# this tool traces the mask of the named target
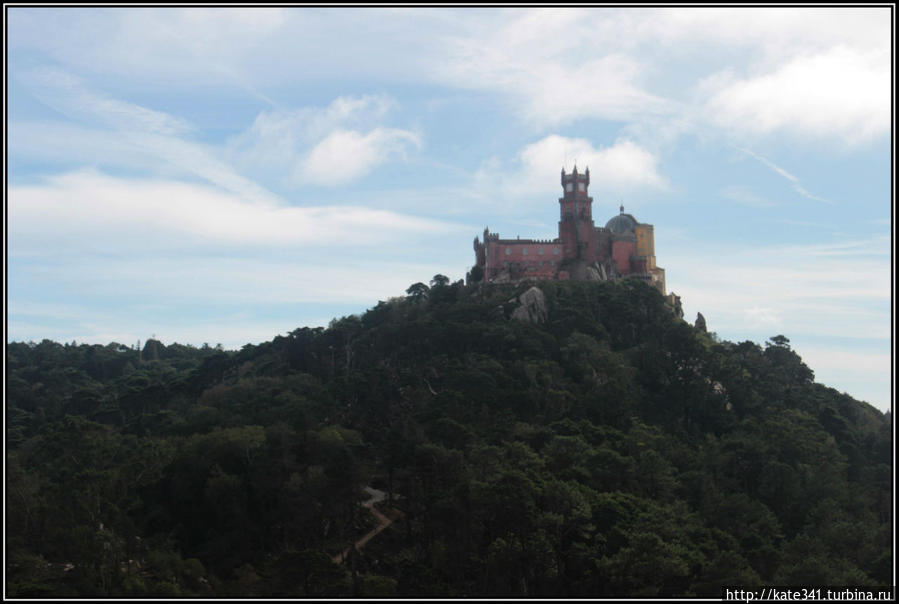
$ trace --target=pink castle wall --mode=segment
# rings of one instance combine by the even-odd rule
[[[612,257],[621,275],[626,275],[632,273],[630,258],[636,251],[636,241],[612,241]]]
[[[487,246],[487,265],[491,272],[502,270],[504,263],[518,263],[527,275],[546,277],[553,277],[563,257],[561,243],[538,243],[530,241],[507,241],[490,241]],[[559,249],[558,255],[553,253],[554,249]],[[543,254],[538,253],[542,248]],[[508,248],[509,254],[505,253]]]

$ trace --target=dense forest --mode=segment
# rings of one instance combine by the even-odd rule
[[[515,312],[528,285],[462,285],[439,275],[360,315],[336,319],[326,328],[302,328],[235,352],[148,341],[140,350],[119,344],[10,343],[6,355],[6,596],[31,598],[108,597],[719,597],[721,585],[892,585],[892,440],[890,416],[819,383],[782,334],[764,343],[722,341],[678,318],[658,291],[640,282],[541,282],[545,313],[525,321]],[[344,560],[337,556],[378,522],[366,506],[367,486],[387,493],[377,508],[394,523]]]

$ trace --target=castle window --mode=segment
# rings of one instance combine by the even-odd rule
[[[509,247],[507,247],[505,251],[506,255],[510,255],[511,253],[511,248]]]
[[[569,181],[565,186],[565,190],[570,193],[573,189],[573,183]]]
[[[522,254],[525,255],[529,254],[528,253],[528,248],[523,248],[522,250]]]
[[[584,182],[579,182],[578,185],[578,190],[583,192],[584,191],[586,190],[586,186]]]
[[[543,255],[543,249],[542,247],[538,247],[537,250],[538,255]]]
[[[555,247],[553,251],[554,255],[558,255],[560,252],[558,247]]]

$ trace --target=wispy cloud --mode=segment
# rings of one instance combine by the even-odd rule
[[[884,259],[890,256],[890,240],[888,236],[876,236],[868,239],[831,242],[815,244],[770,246],[758,249],[755,253],[759,254],[762,258],[777,259],[785,256],[793,256],[800,258],[830,257],[847,259],[858,256],[865,256],[873,258]]]
[[[199,177],[253,202],[267,204],[280,203],[279,198],[240,173],[231,166],[217,157],[217,152],[208,146],[190,140],[188,136],[194,128],[184,120],[131,103],[120,101],[89,89],[81,79],[55,69],[46,68],[32,72],[27,79],[33,93],[43,102],[76,122],[98,129],[101,140],[113,136],[123,145],[167,163],[172,170]],[[153,167],[152,162],[144,167]]]
[[[756,159],[781,176],[794,183],[798,183],[798,178],[779,166],[778,166],[763,156],[759,155],[748,149],[740,147],[734,147],[738,150]]]
[[[789,330],[793,335],[890,338],[889,303],[891,297],[889,241],[883,238],[822,244],[719,249],[713,253],[703,246],[696,246],[692,253],[671,253],[664,255],[669,287],[683,297],[686,311],[704,313],[712,329],[726,339],[745,338],[757,339],[773,335],[763,332],[773,327]]]
[[[791,182],[791,187],[802,196],[817,201],[825,203],[834,203],[811,193],[802,187],[798,178],[783,168],[777,165],[768,159],[748,149],[740,147],[734,147],[739,151],[754,158],[779,175]]]
[[[465,228],[451,223],[358,206],[331,206],[309,207],[254,203],[241,196],[204,185],[165,180],[116,178],[96,171],[80,171],[52,177],[44,184],[10,187],[9,196],[11,254],[42,252],[49,237],[55,242],[54,249],[115,249],[139,240],[148,249],[176,245],[180,248],[228,244],[236,245],[361,246],[388,242],[405,233],[447,233]]]
[[[260,45],[282,36],[292,35],[284,29],[290,19],[291,10],[272,7],[259,9],[238,7],[216,8],[195,7],[183,8],[155,7],[151,9],[121,10],[115,8],[61,7],[57,10],[15,6],[9,12],[10,49],[45,53],[54,63],[86,73],[110,74],[127,78],[138,72],[163,86],[232,83],[235,76],[246,84],[264,64],[272,75],[279,72],[258,54]]]
[[[892,381],[890,377],[893,367],[892,356],[888,346],[878,347],[878,353],[851,346],[833,347],[793,340],[791,344],[806,364],[814,370],[816,381],[848,393],[856,399],[868,402],[882,411],[886,411],[892,408]]]
[[[193,130],[190,124],[182,119],[132,103],[116,99],[94,92],[88,88],[82,78],[54,67],[39,67],[22,76],[23,81],[28,85],[30,90],[41,102],[74,120],[98,123],[121,132],[151,133],[159,135],[183,135]]]
[[[769,200],[761,197],[756,194],[746,187],[740,186],[728,186],[721,190],[721,195],[726,198],[741,204],[756,207],[771,207],[777,204]]]
[[[377,166],[395,158],[405,159],[409,150],[422,147],[421,135],[411,131],[378,125],[395,101],[383,95],[365,95],[358,97],[339,97],[325,108],[304,108],[292,111],[263,111],[248,130],[233,139],[225,150],[190,140],[194,128],[190,123],[169,114],[115,99],[89,89],[82,79],[53,68],[43,68],[32,72],[26,79],[33,93],[46,104],[71,119],[82,123],[80,144],[70,150],[82,157],[85,147],[96,151],[95,159],[120,165],[122,160],[109,152],[103,143],[90,144],[94,137],[124,149],[127,156],[134,159],[136,155],[155,158],[144,167],[158,168],[160,163],[167,164],[166,171],[191,174],[257,203],[282,204],[279,198],[234,168],[234,164],[280,170],[280,180],[295,185],[309,183],[330,186],[345,184],[368,174]],[[61,137],[53,133],[56,124],[32,124],[17,125],[18,129],[42,134],[44,139]],[[42,150],[25,142],[13,144],[35,153]],[[63,130],[71,130],[74,126],[63,124]],[[49,154],[60,153],[52,146]]]
[[[108,257],[72,254],[62,260],[30,262],[21,268],[9,284],[18,291],[18,302],[10,309],[8,338],[12,341],[47,337],[60,341],[103,343],[114,341],[130,343],[156,333],[166,341],[196,344],[221,342],[231,348],[271,339],[274,335],[302,325],[323,325],[339,314],[358,313],[404,291],[412,283],[422,280],[422,275],[449,274],[440,264],[413,260],[393,260],[379,256],[329,258],[327,254],[273,256],[255,260],[242,256],[158,253],[133,256]],[[29,280],[40,281],[44,296],[78,300],[59,308],[46,304],[34,306],[32,296],[23,291],[22,284]]]
[[[483,27],[446,38],[444,68],[434,73],[434,78],[458,87],[495,91],[505,96],[520,117],[542,128],[555,126],[586,117],[626,121],[645,114],[672,113],[665,99],[648,92],[641,83],[644,78],[644,64],[631,55],[595,48],[596,33],[590,26],[596,23],[590,14],[577,11],[536,10],[509,14],[511,18],[490,20]]]
[[[155,303],[155,309],[144,305],[143,312],[165,314],[177,308],[189,308],[199,305],[248,305],[253,309],[274,305],[326,302],[338,304],[376,304],[377,300],[402,294],[409,284],[442,271],[438,265],[416,260],[396,260],[377,255],[361,258],[334,253],[334,259],[314,255],[315,261],[302,262],[303,256],[288,252],[283,257],[259,259],[220,253],[212,256],[163,253],[123,256],[112,260],[94,255],[73,255],[64,262],[52,263],[31,262],[23,271],[40,278],[58,294],[74,288],[89,292],[89,297],[99,299],[127,292],[130,308],[151,301]]]
[[[797,183],[794,183],[792,188],[803,196],[812,200],[827,203],[833,203],[832,201],[822,198],[813,194],[808,191],[803,187]]]

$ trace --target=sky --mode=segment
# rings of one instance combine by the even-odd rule
[[[306,326],[326,326],[332,318],[359,313],[439,274],[462,280],[475,261],[471,241],[487,227],[504,237],[556,238],[561,168],[590,168],[594,218],[600,227],[623,207],[640,221],[654,225],[656,257],[691,323],[700,311],[719,339],[760,343],[783,333],[822,383],[887,411],[892,403],[892,7],[584,8],[34,7],[6,5],[6,261],[7,340],[134,344],[147,339],[239,349]]]

